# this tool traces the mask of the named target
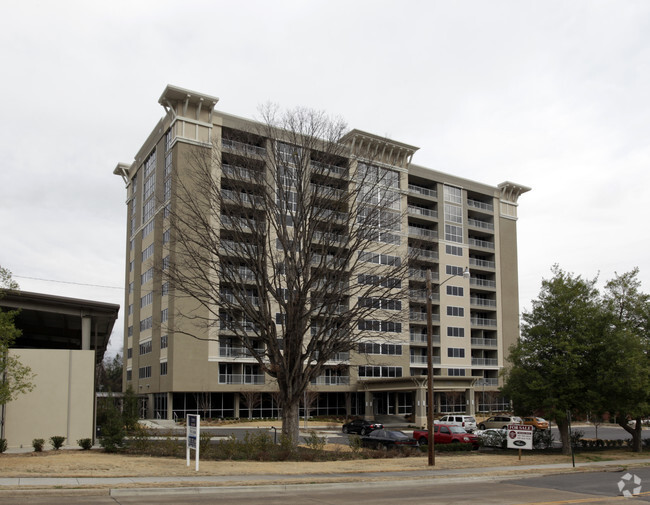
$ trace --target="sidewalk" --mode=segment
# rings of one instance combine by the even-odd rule
[[[628,466],[641,466],[650,465],[650,459],[631,459],[625,460],[577,463],[574,470],[571,463],[455,469],[431,469],[416,471],[360,472],[352,473],[315,473],[298,475],[258,474],[230,476],[126,477],[71,477],[57,478],[35,477],[0,478],[0,496],[18,492],[32,491],[36,493],[44,493],[55,489],[59,492],[77,492],[85,490],[95,490],[98,494],[125,495],[179,492],[196,493],[217,492],[225,487],[266,486],[313,485],[343,485],[353,483],[357,485],[379,481],[390,481],[395,485],[413,480],[433,478],[445,483],[461,480],[501,480],[519,478],[532,473],[537,476],[565,470],[578,472],[611,469],[619,470]]]

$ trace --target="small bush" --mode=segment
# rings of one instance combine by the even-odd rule
[[[77,444],[84,450],[89,450],[91,449],[93,444],[91,438],[85,438],[77,440]]]
[[[554,438],[552,433],[550,429],[545,430],[535,430],[533,433],[533,445],[535,449],[548,449],[552,447]]]
[[[362,445],[361,437],[357,435],[351,435],[350,434],[348,444],[349,442],[349,446],[353,453],[357,454],[361,450],[363,446]]]
[[[43,451],[43,447],[45,443],[45,439],[38,438],[32,440],[32,445],[34,449],[35,452],[41,452]]]
[[[53,446],[55,450],[59,450],[62,447],[66,437],[62,436],[54,436],[50,437],[50,442],[52,446]]]
[[[580,430],[572,430],[571,436],[570,439],[571,445],[572,447],[576,447],[580,445],[580,441],[584,436],[584,431]]]
[[[0,438],[0,454],[5,452],[7,449],[7,443],[6,439],[2,438]]]
[[[137,423],[136,423],[133,428],[131,432],[131,439],[128,446],[138,452],[148,452],[151,448],[151,442],[150,437],[151,433],[143,426]]]
[[[318,436],[314,430],[309,431],[309,436],[304,438],[306,444],[309,448],[319,452],[324,450],[325,446],[327,442],[327,436]]]

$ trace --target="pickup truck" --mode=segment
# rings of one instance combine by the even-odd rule
[[[479,438],[475,435],[469,433],[461,427],[451,425],[439,424],[434,424],[434,443],[437,444],[462,443],[472,444],[473,448],[479,448]],[[413,430],[413,438],[421,444],[428,444],[428,430]]]

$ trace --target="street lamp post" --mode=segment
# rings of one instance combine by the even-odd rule
[[[426,276],[427,306],[427,370],[428,376],[427,399],[427,422],[428,440],[427,444],[428,448],[428,466],[435,466],[434,433],[433,411],[434,409],[434,385],[433,362],[432,299],[431,274],[431,270],[429,269]],[[439,284],[439,288],[447,282],[458,275],[454,274]],[[467,266],[461,276],[465,278],[469,278],[470,274]]]

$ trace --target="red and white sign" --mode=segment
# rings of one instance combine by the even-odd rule
[[[507,448],[520,449],[524,449],[533,450],[533,437],[534,427],[529,425],[514,424],[516,425],[508,425],[506,430],[507,444]]]

